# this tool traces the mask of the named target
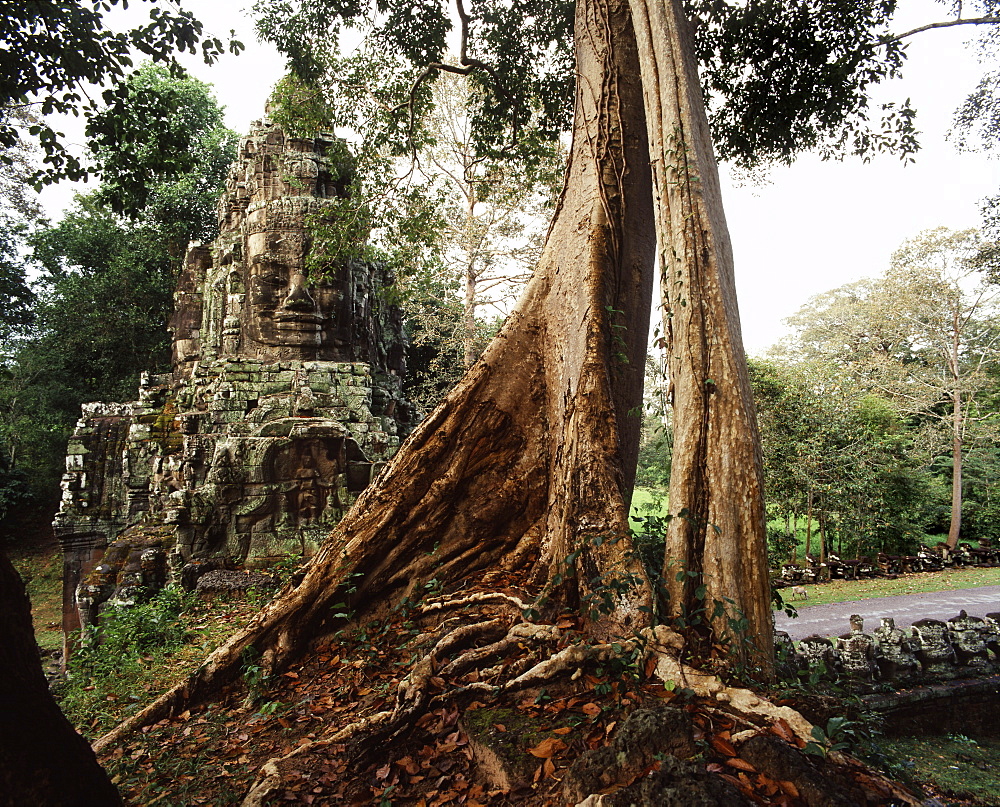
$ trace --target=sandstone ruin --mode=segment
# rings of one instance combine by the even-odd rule
[[[290,137],[268,120],[258,121],[242,141],[219,205],[220,234],[212,244],[190,246],[174,297],[172,373],[142,377],[137,402],[87,404],[68,446],[61,507],[53,524],[64,553],[64,630],[68,633],[94,621],[104,602],[130,599],[142,586],[156,587],[191,563],[219,558],[239,562],[291,553],[310,554],[397,448],[411,417],[401,391],[404,362],[401,312],[382,293],[391,280],[380,266],[354,260],[317,271],[308,260],[317,228],[332,222],[348,183],[350,166],[338,161],[335,139]]]

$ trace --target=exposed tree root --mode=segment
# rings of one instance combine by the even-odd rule
[[[624,2],[578,4],[578,69],[585,78],[577,95],[574,142],[565,186],[538,269],[498,337],[440,406],[419,425],[309,563],[300,582],[287,588],[247,629],[213,653],[193,676],[95,744],[101,750],[138,728],[190,708],[238,678],[249,651],[265,669],[280,674],[317,639],[344,625],[341,615],[353,610],[355,621],[381,616],[401,602],[414,600],[432,579],[454,592],[471,580],[500,580],[491,591],[462,596],[449,605],[458,608],[493,602],[509,611],[526,605],[520,596],[498,593],[498,589],[547,594],[544,618],[592,600],[611,577],[633,581],[629,592],[618,591],[618,606],[589,628],[596,636],[632,632],[648,623],[652,594],[641,563],[628,541],[628,507],[638,445],[639,419],[633,415],[641,400],[655,253],[651,183],[635,46]],[[431,604],[428,613],[453,609],[446,603]]]
[[[572,644],[564,648],[549,658],[537,664],[512,680],[503,687],[503,691],[511,692],[542,685],[566,672],[576,675],[587,661],[602,661],[630,650],[635,646],[635,640],[623,642],[614,646],[609,643],[593,645],[583,644]]]
[[[468,606],[494,602],[505,602],[511,604],[519,611],[523,613],[529,609],[530,605],[517,597],[503,592],[476,592],[465,597],[455,598],[456,597],[434,599],[428,601],[421,605],[421,612],[428,613],[439,610],[464,608]]]
[[[347,760],[351,772],[386,763],[382,771],[388,775],[391,759],[407,759],[408,736],[432,713],[477,701],[481,709],[499,708],[518,692],[573,685],[583,673],[629,653],[661,683],[696,693],[699,714],[705,716],[704,732],[713,738],[723,725],[735,748],[763,734],[774,740],[773,733],[800,746],[811,740],[811,724],[793,709],[776,706],[750,690],[728,685],[716,677],[693,669],[679,661],[683,638],[663,625],[621,642],[589,644],[553,625],[518,623],[507,628],[501,639],[474,646],[497,635],[497,619],[483,619],[454,628],[438,639],[433,649],[416,662],[398,686],[394,708],[362,716],[262,765],[242,807],[263,807],[281,800],[310,767],[330,755]],[[617,750],[622,780],[614,780],[612,789],[633,786],[658,767],[642,760],[656,753],[654,749],[630,749],[627,743]],[[917,805],[912,795],[868,771],[850,758],[832,755],[842,770],[854,772],[852,782],[861,781],[879,793],[890,794],[896,803]],[[543,649],[543,658],[516,675],[508,662],[504,680],[467,682],[470,673],[482,679],[489,668],[501,665],[514,650],[527,658]],[[565,794],[560,797],[558,776],[545,803],[567,803]],[[607,802],[599,792],[580,798],[581,803],[596,805]],[[620,761],[630,754],[639,754],[635,761]],[[717,765],[720,772],[742,770]],[[573,643],[553,649],[568,638]],[[542,744],[537,753],[546,758]]]
[[[473,682],[451,688],[437,695],[433,694],[434,688],[446,686],[441,676],[459,677],[502,661],[510,650],[541,646],[557,642],[563,634],[558,627],[549,624],[517,623],[507,628],[499,618],[455,627],[438,640],[431,651],[418,660],[397,687],[395,706],[392,711],[383,711],[357,721],[296,749],[289,754],[270,760],[261,767],[259,775],[243,803],[243,807],[259,807],[282,790],[282,770],[307,753],[317,753],[332,746],[341,746],[366,734],[364,748],[371,748],[376,737],[387,738],[406,730],[430,709],[474,696],[497,698],[506,694],[546,684],[565,674],[572,675],[588,661],[605,659],[615,651],[610,644],[571,644],[533,665],[528,670],[502,683]],[[454,659],[438,669],[442,658],[475,641],[497,637],[499,628],[504,638],[459,653]],[[466,598],[469,602],[489,603],[493,597]],[[439,601],[440,608],[449,608],[452,603]],[[625,642],[626,646],[632,647],[635,642]]]
[[[441,674],[448,676],[460,676],[472,669],[491,659],[503,659],[508,651],[521,646],[526,642],[533,643],[558,640],[559,632],[555,626],[529,623],[517,623],[510,628],[502,639],[491,644],[468,651],[441,669]]]

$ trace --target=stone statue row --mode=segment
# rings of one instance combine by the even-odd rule
[[[787,676],[817,675],[820,680],[847,679],[865,684],[885,682],[900,686],[964,677],[978,677],[1000,673],[1000,613],[991,613],[982,618],[970,616],[963,609],[959,615],[946,621],[923,619],[914,623],[908,631],[897,627],[892,617],[882,617],[880,626],[871,633],[865,633],[862,616],[850,616],[851,632],[832,639],[815,635],[802,639],[796,648],[786,632],[776,631],[775,639],[778,656]]]
[[[915,555],[891,555],[880,552],[873,558],[865,556],[857,559],[843,560],[834,553],[829,553],[823,561],[806,553],[804,567],[794,563],[785,563],[779,573],[774,573],[778,587],[807,583],[827,582],[832,579],[893,578],[900,575],[968,566],[1000,566],[1000,547],[993,547],[988,540],[982,540],[977,548],[966,542],[960,543],[956,549],[950,549],[944,542],[931,547],[921,546]]]

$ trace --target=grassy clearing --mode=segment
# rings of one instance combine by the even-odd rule
[[[63,711],[83,734],[93,737],[99,736],[193,672],[213,650],[246,624],[259,611],[262,599],[252,594],[247,597],[219,598],[208,601],[173,590],[165,590],[148,604],[123,611],[118,619],[102,617],[102,631],[106,632],[99,647],[78,649],[70,663],[70,676],[57,687],[56,693]]]
[[[33,623],[37,642],[43,650],[54,650],[62,647],[61,621],[62,617],[62,558],[57,549],[50,547],[45,549],[34,546],[25,548],[12,548],[7,550],[8,555],[25,583],[31,601]]]
[[[958,735],[897,738],[880,743],[881,749],[894,764],[894,768],[908,778],[933,792],[941,802],[947,805],[982,805],[986,807],[1000,804],[1000,739],[972,739]]]
[[[974,588],[991,585],[1000,585],[1000,568],[977,568],[973,567],[911,574],[894,579],[834,580],[828,583],[803,585],[809,596],[806,602],[796,601],[796,607],[818,605],[899,595]],[[790,596],[789,590],[784,588],[783,593]]]
[[[644,487],[636,487],[633,491],[631,508],[630,523],[633,530],[638,531],[642,530],[642,523],[637,519],[648,516],[666,516],[669,511],[666,490]]]

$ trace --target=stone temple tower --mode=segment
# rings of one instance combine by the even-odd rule
[[[401,394],[404,360],[401,312],[382,293],[391,280],[379,266],[357,261],[310,271],[308,259],[317,227],[332,221],[347,184],[349,167],[336,162],[333,138],[296,138],[264,119],[243,139],[219,204],[220,235],[212,244],[190,246],[174,297],[172,373],[142,377],[137,401],[125,404],[86,404],[68,447],[62,504],[53,525],[64,552],[64,631],[94,622],[104,602],[129,599],[138,587],[155,587],[187,565],[214,558],[239,562],[314,549],[396,449],[409,424],[409,409]]]

